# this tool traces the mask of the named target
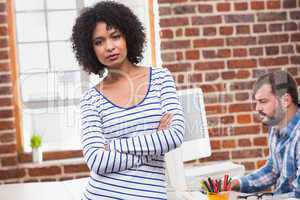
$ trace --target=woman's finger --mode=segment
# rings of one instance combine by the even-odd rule
[[[165,113],[162,117],[160,121],[160,123],[158,129],[159,130],[165,129],[169,127],[172,120],[172,115],[173,117],[172,113]]]
[[[172,114],[171,117],[170,115],[165,124],[166,128],[169,128],[172,122],[173,116]]]
[[[163,124],[168,124],[172,118],[172,114],[167,114],[169,115],[165,115],[167,116],[165,117],[163,122],[165,123]]]
[[[160,124],[165,124],[169,117],[170,113],[165,113],[160,120]]]

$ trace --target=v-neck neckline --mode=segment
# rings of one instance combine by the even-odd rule
[[[133,105],[128,107],[123,107],[125,106],[118,105],[105,96],[102,92],[98,90],[96,86],[94,86],[94,89],[107,101],[111,104],[121,109],[125,109],[125,110],[134,108],[138,106],[144,102],[147,97],[151,87],[152,77],[152,69],[150,66],[150,69],[148,71],[148,87],[143,99],[139,102]]]

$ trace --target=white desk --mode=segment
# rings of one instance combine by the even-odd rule
[[[55,199],[64,200],[80,200],[80,196],[78,196],[78,197],[71,192],[69,190],[62,182],[42,182],[40,183],[33,183],[15,184],[1,185],[0,188],[0,199],[7,200],[51,200]]]
[[[86,178],[81,179],[71,180],[59,182],[44,182],[32,183],[14,184],[0,185],[0,199],[7,200],[51,200],[55,199],[64,200],[81,200],[81,196],[87,182]],[[168,200],[207,200],[206,196],[199,192],[180,192],[168,191]]]
[[[0,199],[7,200],[51,200],[55,199],[64,200],[80,200],[83,191],[87,182],[87,178],[58,182],[46,182],[32,183],[16,184],[0,185]],[[180,192],[168,191],[168,200],[207,200],[206,196],[199,192]],[[237,200],[238,193],[234,192],[230,192],[229,197],[230,200]],[[272,199],[277,200],[283,200],[285,199],[292,200],[292,198],[287,198],[283,196],[278,196]]]
[[[203,194],[200,192],[168,192],[168,200],[207,200],[207,196]],[[235,192],[229,192],[229,200],[236,200],[239,193]]]

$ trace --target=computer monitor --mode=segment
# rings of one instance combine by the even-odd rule
[[[180,90],[178,93],[179,100],[182,105],[184,114],[185,122],[185,129],[184,142],[181,148],[183,156],[183,161],[188,161],[211,156],[211,149],[208,130],[203,94],[201,88],[193,88],[195,89]]]
[[[184,170],[184,162],[194,160],[205,157],[209,157],[211,154],[211,149],[208,131],[208,128],[204,104],[204,100],[202,90],[199,88],[192,88],[194,89],[181,90],[177,92],[180,103],[182,104],[185,121],[185,134],[183,143],[180,147],[169,152],[165,156],[167,172],[168,174],[169,188],[173,188],[175,190],[186,190],[187,187]]]

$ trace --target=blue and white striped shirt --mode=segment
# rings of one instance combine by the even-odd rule
[[[145,199],[167,199],[166,192],[165,169],[164,154],[169,151],[181,145],[183,141],[184,127],[184,120],[181,106],[178,100],[174,81],[169,71],[165,69],[159,68],[154,69],[150,68],[150,79],[147,93],[143,100],[138,104],[128,108],[124,108],[114,104],[102,94],[94,87],[88,90],[84,95],[81,101],[81,108],[82,130],[81,136],[84,158],[90,170],[90,177],[83,198],[93,200],[102,199],[128,199],[132,200]],[[174,115],[169,129],[158,131],[159,122],[165,112],[170,112]],[[110,151],[104,148],[108,143]]]
[[[280,133],[276,132],[274,128],[271,128],[269,132],[269,149],[270,153],[266,163],[263,167],[252,173],[246,176],[241,178],[241,191],[246,193],[255,192],[261,191],[268,188],[273,185],[275,185],[275,194],[279,194],[288,193],[288,197],[300,197],[300,108],[295,116],[291,120],[286,127],[281,130],[280,129]]]

